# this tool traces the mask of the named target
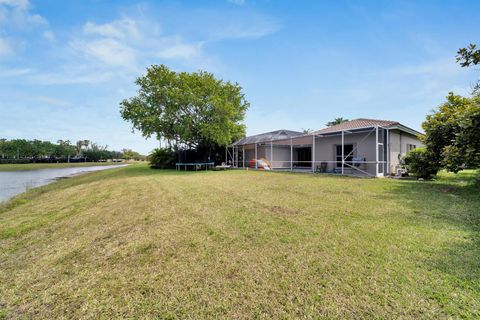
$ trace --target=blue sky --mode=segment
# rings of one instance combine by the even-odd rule
[[[154,140],[146,140],[138,133],[132,133],[130,125],[122,120],[119,114],[119,101],[135,94],[134,80],[151,64],[164,64],[178,71],[208,70],[223,79],[240,82],[251,105],[246,120],[248,135],[282,128],[295,130],[321,128],[334,117],[355,118],[360,117],[396,120],[418,130],[425,115],[440,104],[449,91],[468,95],[474,82],[479,76],[480,71],[460,68],[453,59],[458,48],[480,40],[478,16],[480,1],[279,1],[270,0],[192,1],[106,1],[0,0],[0,137],[52,140],[67,139],[71,140],[88,139],[115,149],[130,148],[146,153],[159,144]]]

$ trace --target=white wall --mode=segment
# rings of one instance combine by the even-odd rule
[[[417,147],[423,147],[423,143],[414,135],[398,130],[390,130],[390,172],[395,173],[398,166],[401,158],[407,153],[407,144],[412,144]]]

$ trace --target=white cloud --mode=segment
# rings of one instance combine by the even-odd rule
[[[30,2],[27,0],[0,0],[0,35],[5,34],[9,35],[8,38],[0,38],[0,56],[5,56],[14,54],[16,49],[23,47],[26,42],[17,36],[12,38],[11,31],[30,31],[35,28],[48,25],[48,22],[41,16],[30,12]]]
[[[111,23],[101,24],[97,24],[93,22],[87,22],[84,26],[83,31],[87,34],[92,34],[107,37],[121,39],[125,39],[129,38],[137,40],[141,38],[141,33],[138,28],[136,21],[130,18],[124,18],[119,20],[113,21]]]
[[[55,41],[56,38],[54,33],[52,32],[54,31],[48,30],[43,32],[42,37],[46,40],[51,42]]]
[[[202,68],[211,70],[217,70],[220,63],[213,57],[209,57],[205,52],[206,45],[227,39],[248,38],[257,38],[276,31],[279,27],[265,16],[253,13],[246,19],[233,14],[217,19],[214,14],[207,25],[202,25],[203,30],[199,33],[189,29],[175,28],[175,32],[166,33],[155,19],[146,17],[142,12],[139,19],[125,16],[119,19],[99,23],[94,21],[86,21],[81,27],[81,32],[72,33],[71,39],[65,43],[61,43],[56,37],[54,30],[47,28],[39,28],[39,36],[48,41],[56,43],[55,54],[58,58],[55,63],[47,70],[40,69],[25,74],[17,73],[10,73],[8,77],[24,76],[28,82],[43,85],[90,83],[101,83],[121,77],[130,80],[135,76],[142,72],[146,66],[165,62],[166,60],[196,69]],[[18,1],[15,8],[29,14],[30,6],[28,1]],[[12,54],[11,44],[4,41],[0,43],[0,53]],[[0,0],[0,10],[2,6],[8,0]]]
[[[21,8],[19,9],[26,10],[30,5],[29,0],[0,0],[0,5],[6,5],[12,7]]]
[[[22,30],[27,30],[39,26],[44,26],[48,25],[47,20],[43,17],[37,14],[30,13],[30,2],[27,0],[0,0],[0,25],[3,25],[8,28]]]
[[[174,41],[164,41],[164,44],[160,46],[157,56],[161,58],[170,59],[189,59],[200,56],[202,50],[203,42],[193,43],[187,43],[183,42],[180,38],[176,37]]]
[[[116,68],[117,72],[122,69],[131,70],[137,70],[137,66],[150,64],[159,58],[172,60],[173,59],[187,61],[200,57],[202,53],[203,42],[199,41],[195,42],[188,42],[178,35],[164,35],[159,32],[160,28],[158,25],[145,20],[140,22],[128,17],[102,24],[98,24],[90,21],[84,24],[83,29],[83,34],[70,41],[70,48],[85,58],[96,61],[107,68]]]
[[[130,47],[117,40],[109,38],[102,38],[100,39],[80,41],[76,40],[71,42],[70,45],[73,49],[83,54],[88,58],[91,58],[106,65],[124,67],[128,69],[136,67],[136,51]]]
[[[11,69],[3,68],[2,66],[2,71],[0,74],[0,78],[6,78],[22,76],[28,75],[34,73],[34,70],[26,68],[22,69]],[[1,48],[0,50],[1,53]]]

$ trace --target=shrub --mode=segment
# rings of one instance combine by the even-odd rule
[[[175,167],[175,163],[176,157],[175,152],[170,148],[157,148],[152,151],[152,152],[148,157],[148,159],[150,163],[151,168],[162,169],[168,169],[173,168]]]
[[[405,156],[403,160],[409,172],[419,178],[429,179],[433,176],[437,174],[439,168],[435,165],[430,156],[426,148],[417,148],[408,152]]]
[[[4,159],[0,158],[0,164],[25,164],[33,162],[30,160],[32,159]]]

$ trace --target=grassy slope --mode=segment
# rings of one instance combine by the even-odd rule
[[[145,317],[201,318],[214,317],[243,318],[346,317],[409,318],[480,317],[480,188],[473,184],[475,173],[463,173],[456,177],[446,175],[438,182],[400,181],[244,171],[184,173],[151,170],[143,166],[131,166],[64,180],[15,198],[0,209],[0,308],[7,317],[78,318]]]
[[[79,167],[92,166],[113,165],[122,163],[102,162],[83,162],[81,163],[40,163],[18,164],[0,164],[0,171],[13,171],[34,170],[39,169],[58,168]]]

